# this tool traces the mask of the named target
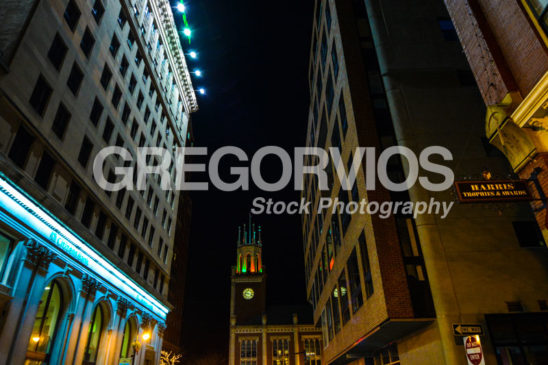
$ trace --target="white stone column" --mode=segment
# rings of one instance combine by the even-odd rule
[[[116,313],[119,318],[118,325],[118,335],[114,343],[109,360],[111,364],[118,364],[120,359],[120,355],[122,343],[124,335],[125,326],[127,322],[126,318],[127,318],[128,311],[130,304],[127,300],[123,298],[119,298],[117,302],[117,306]]]
[[[29,240],[23,243],[26,250],[22,268],[16,281],[16,288],[14,292],[14,299],[18,298],[17,302],[11,303],[9,319],[11,323],[5,325],[0,343],[9,342],[7,354],[3,363],[10,364],[15,364],[24,363],[26,351],[36,315],[40,299],[44,289],[45,279],[50,263],[57,257],[50,250],[33,240]]]
[[[90,322],[94,308],[93,303],[97,289],[101,286],[96,280],[86,275],[82,278],[82,286],[81,293],[83,301],[82,307],[82,311],[75,315],[80,317],[78,325],[74,324],[73,329],[73,336],[71,336],[71,342],[65,363],[72,364],[80,364],[83,360],[85,348],[87,340]]]

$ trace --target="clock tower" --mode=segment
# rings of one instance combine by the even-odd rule
[[[236,265],[232,267],[231,284],[231,294],[230,311],[231,325],[261,324],[262,316],[265,312],[266,286],[266,276],[262,262],[262,252],[261,229],[259,225],[257,231],[252,223],[250,216],[249,224],[242,227],[238,227],[238,235],[236,257]]]

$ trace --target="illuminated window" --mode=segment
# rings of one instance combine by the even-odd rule
[[[332,312],[334,332],[337,333],[340,331],[341,327],[340,317],[339,306],[339,296],[340,298],[339,291],[336,284],[332,291],[331,298],[332,308]]]
[[[240,341],[240,365],[257,365],[257,339],[245,339]]]
[[[350,317],[348,290],[345,272],[344,269],[339,278],[338,283],[338,295],[340,304],[341,312],[342,325],[346,324],[349,321]]]
[[[283,338],[281,339],[272,339],[272,365],[289,365],[289,338]]]
[[[122,342],[121,352],[120,357],[123,359],[130,359],[133,355],[133,346],[131,345],[136,339],[136,327],[132,319],[131,319],[126,322],[124,332],[124,336]]]
[[[11,240],[7,237],[1,234],[0,235],[0,280],[2,279],[6,268],[9,255],[10,255],[13,248],[13,241]]]
[[[61,321],[64,308],[64,300],[61,288],[57,280],[53,280],[49,285],[45,287],[43,294],[41,298],[27,349],[27,358],[32,363],[41,363],[46,360],[54,342],[57,337],[57,330]]]
[[[100,304],[96,306],[96,307],[93,313],[91,321],[89,327],[88,337],[87,342],[84,353],[84,364],[89,365],[93,365],[96,363],[99,350],[101,342],[101,339],[104,327],[105,321],[103,310]]]
[[[305,365],[321,365],[321,338],[305,338],[304,341],[305,361]]]

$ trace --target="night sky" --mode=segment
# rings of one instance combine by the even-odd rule
[[[251,157],[256,150],[267,145],[279,146],[291,152],[294,146],[305,146],[309,96],[308,83],[308,63],[313,12],[313,1],[270,2],[253,0],[222,1],[218,0],[186,0],[187,16],[193,31],[192,48],[199,52],[199,60],[187,60],[190,68],[198,67],[205,73],[200,81],[195,79],[195,89],[202,86],[207,89],[207,95],[199,97],[200,110],[192,116],[195,145],[208,147],[210,153],[221,146],[232,145],[242,148]],[[237,226],[246,222],[253,198],[260,196],[291,202],[300,198],[291,185],[280,193],[267,193],[257,190],[251,183],[251,190],[246,192],[222,192],[212,188],[207,192],[192,192],[193,203],[189,260],[183,324],[185,363],[190,363],[208,353],[217,352],[226,355],[228,348],[229,320],[230,268],[235,262]],[[263,259],[267,273],[267,304],[305,304],[304,269],[300,215],[255,215],[254,222],[263,226]],[[263,176],[269,181],[274,181],[281,174],[281,164],[273,158],[264,160]],[[250,166],[227,158],[222,163],[227,171],[229,166]],[[192,181],[207,181],[207,174],[194,174]],[[195,162],[207,162],[204,157]]]

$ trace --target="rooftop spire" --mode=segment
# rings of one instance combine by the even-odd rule
[[[262,229],[260,225],[256,226],[252,219],[251,215],[250,213],[248,223],[244,224],[242,228],[242,226],[238,226],[238,233],[237,246],[252,245],[257,245],[262,246],[262,242],[261,231]]]

